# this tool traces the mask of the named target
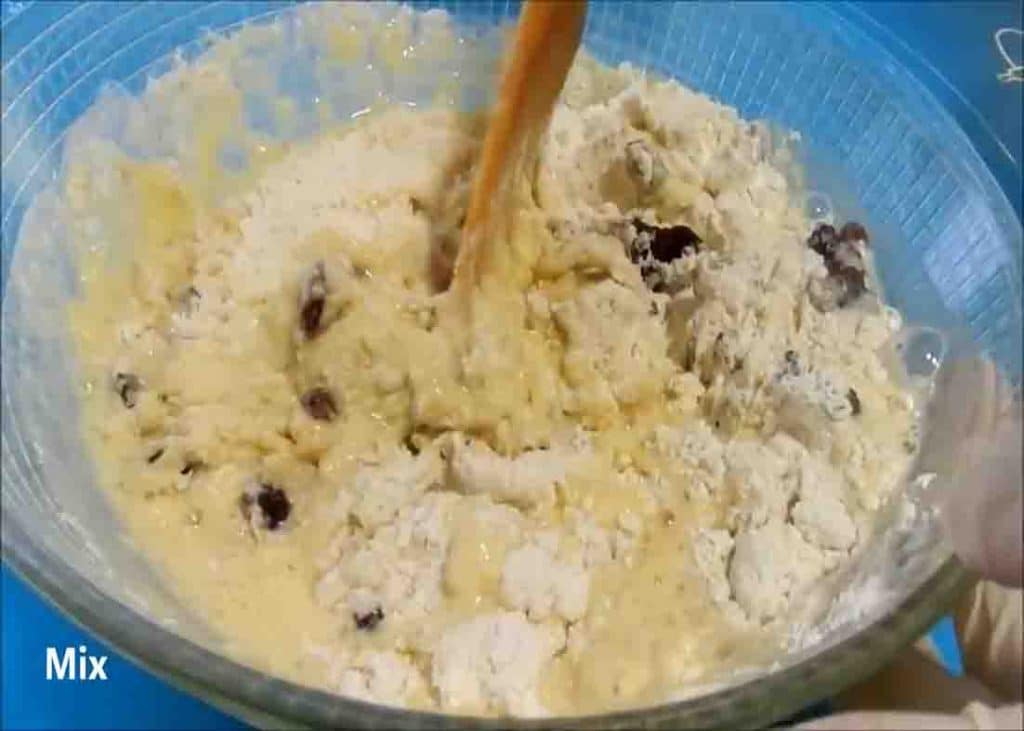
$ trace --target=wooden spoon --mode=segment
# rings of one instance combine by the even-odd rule
[[[527,0],[520,16],[515,44],[510,63],[504,73],[499,97],[486,133],[480,162],[470,197],[452,281],[452,289],[467,295],[478,280],[492,238],[488,231],[492,213],[501,206],[494,204],[509,175],[526,151],[531,150],[545,129],[556,100],[562,88],[580,42],[586,14],[586,0]]]

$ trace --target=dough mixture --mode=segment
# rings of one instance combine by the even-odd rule
[[[660,702],[779,658],[796,600],[851,559],[881,503],[900,485],[915,447],[914,400],[885,365],[886,345],[900,326],[871,279],[869,233],[856,222],[811,222],[769,128],[676,83],[600,64],[583,54],[574,68],[534,167],[518,181],[516,213],[504,228],[469,318],[452,310],[438,281],[456,243],[485,119],[444,106],[383,105],[308,140],[265,149],[260,169],[217,201],[169,161],[102,148],[107,174],[69,157],[65,192],[83,227],[95,216],[115,216],[126,244],[123,257],[83,255],[82,295],[70,315],[85,387],[87,426],[101,474],[139,545],[242,660],[287,678],[376,702],[466,714],[576,714]],[[179,72],[175,83],[208,84],[207,68]]]

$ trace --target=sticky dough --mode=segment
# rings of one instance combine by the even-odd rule
[[[229,653],[288,678],[378,702],[468,713],[532,715],[590,712],[654,702],[776,657],[792,600],[850,559],[881,501],[898,486],[913,447],[913,403],[881,363],[886,340],[899,325],[873,294],[832,310],[811,300],[826,275],[824,260],[805,243],[812,228],[763,127],[678,84],[583,58],[578,60],[540,152],[535,179],[523,182],[517,215],[505,230],[468,321],[431,287],[431,250],[455,237],[483,125],[448,108],[381,108],[338,130],[275,152],[253,181],[214,203],[171,165],[118,152],[68,162],[67,197],[79,216],[125,211],[126,259],[83,262],[89,273],[71,318],[86,395],[87,430],[102,475],[135,538],[174,586],[227,639]],[[629,257],[643,226],[687,226],[700,240],[699,249],[641,267]],[[100,163],[117,174],[93,175]]]

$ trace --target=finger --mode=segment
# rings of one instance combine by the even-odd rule
[[[991,436],[975,436],[967,441],[962,465],[956,470],[946,497],[943,513],[946,525],[955,550],[963,561],[986,577],[1007,586],[1021,587],[1024,562],[1024,537],[1021,532],[1024,519],[1024,495],[1022,491],[1021,440],[1021,420],[1018,414],[1004,416]]]
[[[983,580],[957,606],[954,615],[965,670],[995,692],[1005,701],[1020,701],[1022,697],[1024,638],[1022,591],[1008,589]]]
[[[992,705],[1000,703],[1000,698],[979,681],[969,677],[953,677],[938,663],[915,646],[903,652],[878,672],[867,679],[845,690],[833,699],[833,708],[839,712],[866,711],[880,709],[891,711],[912,711],[945,714],[956,714],[970,702],[979,701]]]
[[[834,715],[799,725],[797,729],[811,729],[823,731],[844,730],[870,731],[878,729],[931,729],[938,730],[971,728],[962,717],[956,715],[900,712],[853,712]]]
[[[1016,731],[1024,727],[1024,708],[1020,704],[991,708],[978,703],[971,703],[959,715],[918,713],[881,712],[861,712],[835,715],[799,725],[797,729],[836,730],[915,729],[1012,729]]]
[[[950,475],[956,466],[964,444],[974,435],[987,433],[997,410],[995,404],[998,397],[998,375],[991,361],[978,357],[946,361],[939,369],[928,405],[919,459],[923,470]]]

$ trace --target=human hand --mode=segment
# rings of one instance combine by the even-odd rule
[[[964,563],[984,577],[1006,586],[1020,588],[1022,584],[1022,455],[1022,416],[1020,399],[1014,395],[991,361],[979,358],[950,362],[939,371],[934,398],[929,407],[921,455],[922,468],[941,467],[941,460],[955,460],[941,472],[951,475],[945,495],[940,496],[944,521],[955,550]]]
[[[983,578],[955,607],[954,618],[967,677],[954,680],[917,648],[907,652],[873,678],[838,697],[837,704],[843,712],[799,726],[808,729],[953,729],[957,728],[1024,729],[1024,708],[1021,704],[1022,684],[1022,540],[1022,406],[990,361],[974,358],[944,364],[937,377],[935,395],[929,407],[920,460],[921,469],[951,476],[939,498],[947,531],[958,557]]]

